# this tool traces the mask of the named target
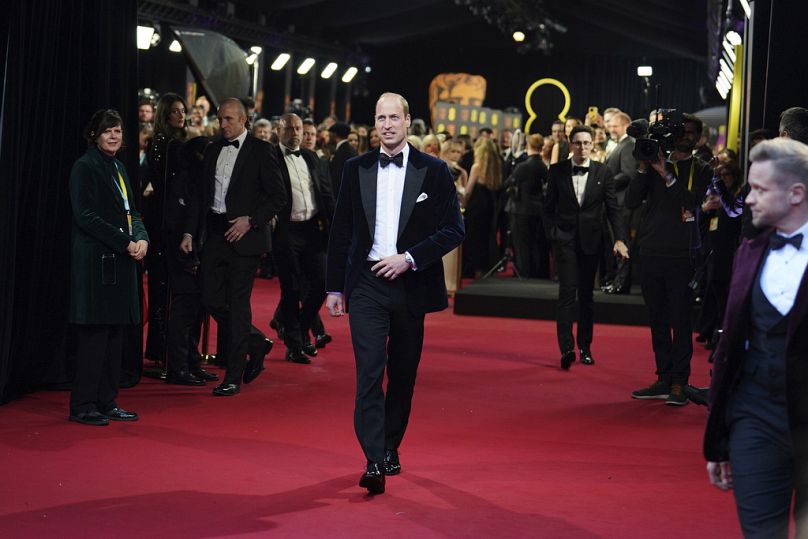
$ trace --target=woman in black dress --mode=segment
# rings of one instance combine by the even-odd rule
[[[495,232],[496,228],[496,195],[502,184],[501,163],[494,144],[490,139],[480,138],[475,145],[474,158],[465,192],[465,209],[466,237],[464,245],[464,258],[466,262],[466,272],[477,278],[483,275],[493,262],[493,257],[496,250]]]

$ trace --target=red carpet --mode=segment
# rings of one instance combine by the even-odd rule
[[[554,324],[527,320],[457,317],[448,311],[428,316],[426,342],[409,432],[401,449],[402,475],[387,479],[387,493],[371,499],[356,485],[364,462],[352,429],[353,365],[346,319],[326,319],[326,326],[335,339],[309,366],[283,362],[283,345],[276,344],[267,361],[267,371],[235,398],[213,398],[209,388],[184,388],[146,379],[138,387],[121,391],[120,404],[141,414],[140,422],[91,428],[67,422],[67,392],[39,392],[0,408],[0,537],[372,537],[701,538],[740,537],[732,497],[708,485],[700,447],[706,408],[691,405],[673,409],[658,401],[633,401],[629,391],[654,380],[648,329],[596,325],[593,368],[575,364],[569,373],[558,369]],[[257,281],[253,298],[255,324],[264,329],[278,299],[277,281]],[[704,350],[693,358],[693,384],[705,385],[709,374]]]

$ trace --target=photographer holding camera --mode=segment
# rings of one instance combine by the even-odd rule
[[[628,209],[636,209],[646,200],[646,212],[639,230],[639,250],[642,273],[641,286],[649,316],[657,379],[652,385],[632,392],[632,397],[638,399],[664,399],[668,405],[683,406],[689,402],[685,389],[688,383],[692,353],[692,290],[690,285],[694,271],[694,253],[700,242],[696,211],[711,180],[712,172],[708,164],[692,155],[704,127],[700,119],[687,113],[679,117],[674,111],[661,110],[657,121],[647,127],[648,138],[641,137],[646,126],[644,119],[633,122],[628,134],[634,136],[638,129],[635,156],[639,162],[637,175],[630,181],[626,201]],[[687,156],[681,160],[674,160],[678,156]],[[665,160],[666,153],[673,159]]]

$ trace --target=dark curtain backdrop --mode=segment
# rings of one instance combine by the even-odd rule
[[[386,91],[399,91],[407,97],[414,117],[428,118],[428,86],[434,76],[443,72],[465,72],[483,76],[488,80],[485,106],[500,109],[514,105],[525,114],[524,93],[535,80],[547,77],[558,79],[567,86],[571,94],[571,108],[568,115],[582,117],[590,106],[598,106],[601,112],[608,106],[617,106],[634,117],[645,115],[656,103],[653,87],[646,104],[643,93],[644,81],[635,74],[637,65],[653,65],[652,85],[660,84],[660,106],[689,112],[701,109],[700,87],[710,88],[704,63],[686,59],[665,59],[621,56],[578,54],[557,50],[550,57],[541,54],[523,55],[513,54],[509,55],[477,49],[454,49],[412,46],[412,48],[382,49],[372,51],[371,56],[377,59],[373,65],[373,72],[367,83],[367,96],[354,96],[354,121],[371,122],[377,96]],[[545,97],[539,97],[538,105],[546,103],[545,112],[534,124],[542,134],[547,134],[551,123],[564,104],[560,92],[544,87]],[[539,108],[534,100],[534,109]]]
[[[127,147],[122,156],[133,178],[137,156],[136,93],[137,53],[136,46],[137,0],[35,0],[9,3],[4,14],[2,70],[0,117],[0,176],[2,183],[0,246],[0,402],[5,402],[33,389],[65,382],[65,356],[69,346],[69,331],[66,323],[69,298],[69,254],[71,219],[67,177],[73,163],[87,148],[80,135],[95,109],[114,108],[122,113]]]

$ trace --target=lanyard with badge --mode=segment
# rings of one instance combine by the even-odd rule
[[[128,198],[128,194],[124,180],[120,171],[118,168],[117,163],[114,163],[117,175],[117,180],[113,180],[122,197],[127,218],[129,235],[133,235],[133,229],[132,216]]]
[[[692,191],[693,180],[694,176],[694,170],[695,158],[691,157],[690,160],[690,166],[688,183],[687,190]],[[695,221],[695,217],[693,213],[682,206],[682,222],[686,223]],[[679,174],[678,163],[674,161],[673,165],[675,173],[677,178],[679,178]]]

